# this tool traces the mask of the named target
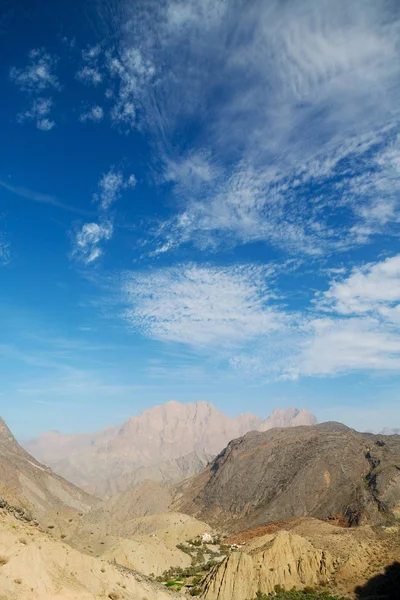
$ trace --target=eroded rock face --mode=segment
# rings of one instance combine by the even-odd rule
[[[238,600],[253,598],[259,590],[266,595],[274,590],[276,584],[288,590],[295,588],[302,591],[306,586],[316,588],[321,585],[333,594],[338,596],[353,597],[355,590],[364,585],[388,566],[398,561],[400,550],[400,526],[380,527],[363,526],[352,528],[339,527],[315,519],[307,518],[281,524],[281,529],[272,533],[255,535],[253,530],[243,531],[238,537],[239,548],[222,563],[211,570],[203,582],[202,591],[206,600]]]
[[[262,546],[252,551],[246,552],[234,552],[221,564],[214,568],[207,576],[202,587],[203,594],[207,600],[240,600],[254,598],[259,590],[265,593],[272,592],[277,584],[288,589],[296,588],[301,589],[307,586],[314,586],[326,581],[335,570],[335,562],[333,557],[327,552],[314,548],[309,541],[295,534],[285,531],[281,531],[276,534],[262,537]]]

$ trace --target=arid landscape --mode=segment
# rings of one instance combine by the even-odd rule
[[[101,486],[101,468],[91,483],[103,492],[92,495],[55,473],[18,445],[5,423],[1,422],[0,598],[5,600],[34,599],[161,599],[176,594],[197,595],[207,600],[251,600],[258,595],[298,593],[350,598],[367,598],[374,581],[380,598],[397,598],[385,575],[385,569],[395,578],[400,556],[400,435],[361,434],[338,423],[317,424],[314,415],[294,409],[276,411],[264,422],[251,415],[230,419],[206,403],[184,405],[174,402],[149,410],[118,428],[81,438],[72,457],[76,473],[93,473],[95,461],[104,461],[105,485]],[[56,456],[58,469],[68,469],[71,438],[60,434],[47,434],[25,445],[39,457]],[[112,494],[111,465],[124,464],[126,481]],[[151,451],[144,441],[154,439],[157,430],[159,445]],[[171,449],[167,461],[160,461],[167,438]]]
[[[300,600],[400,600],[400,0],[0,0],[0,600]]]

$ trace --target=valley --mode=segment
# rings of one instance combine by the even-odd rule
[[[258,595],[283,594],[283,590],[313,590],[314,597],[328,592],[335,597],[362,598],[357,591],[400,560],[400,435],[361,434],[339,423],[318,423],[305,412],[292,409],[275,414],[261,424],[246,415],[244,429],[255,423],[258,428],[234,438],[218,451],[230,431],[237,432],[238,421],[221,435],[222,417],[209,406],[170,405],[148,411],[140,425],[131,426],[131,438],[123,426],[122,440],[115,441],[110,428],[97,437],[104,440],[92,449],[100,464],[108,446],[110,456],[98,473],[108,472],[107,482],[95,496],[62,478],[21,448],[3,421],[0,432],[1,457],[0,552],[5,561],[0,570],[0,582],[8,600],[37,599],[108,598],[125,600],[142,595],[150,600],[178,595],[199,596],[205,600],[251,600]],[[146,452],[140,445],[156,428],[161,431],[157,452],[161,452],[168,440],[173,448],[167,461],[138,465]],[[124,450],[124,468],[133,467],[124,484],[113,485],[108,469],[117,462],[117,445]],[[76,464],[88,465],[88,442],[81,439],[72,457]],[[50,454],[49,435],[29,444],[38,453]],[[62,444],[58,433],[55,454],[60,462],[72,443],[68,435]],[[159,453],[146,451],[151,460],[158,460]],[[183,427],[188,437],[180,444]],[[191,431],[189,417],[197,416]],[[296,424],[305,417],[312,423]],[[159,423],[149,417],[164,416]],[[173,457],[178,451],[182,451],[191,453]],[[214,441],[213,431],[220,432]]]

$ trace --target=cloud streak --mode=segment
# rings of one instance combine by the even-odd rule
[[[41,204],[48,204],[64,210],[82,215],[91,215],[92,213],[83,209],[78,208],[62,202],[53,196],[39,192],[23,187],[14,185],[0,179],[0,186],[9,192],[16,195]]]

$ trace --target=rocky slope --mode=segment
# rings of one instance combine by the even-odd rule
[[[35,440],[26,443],[24,447],[38,459],[49,465],[55,471],[81,487],[107,495],[116,491],[120,491],[133,483],[125,477],[140,467],[159,464],[160,462],[172,461],[195,452],[198,456],[215,455],[223,449],[229,441],[242,435],[251,430],[268,429],[272,427],[315,423],[315,417],[306,411],[299,411],[293,408],[286,411],[276,411],[265,421],[251,414],[244,414],[231,418],[215,408],[212,404],[201,402],[184,404],[172,401],[147,410],[131,418],[119,427],[110,427],[96,433],[65,436],[56,432],[51,432]],[[155,469],[156,478],[160,478],[160,471]],[[153,476],[150,472],[145,477]]]
[[[288,524],[277,532],[256,537],[228,556],[225,560],[210,571],[201,584],[202,597],[208,600],[240,600],[254,598],[259,591],[265,594],[272,593],[277,585],[290,591],[293,587],[301,591],[306,587],[328,591],[339,595],[353,596],[355,590],[398,559],[400,552],[400,527],[378,528],[363,527],[348,529],[341,528],[312,519],[302,519]],[[375,597],[391,599],[396,596],[379,596]]]
[[[171,600],[171,593],[155,583],[150,581],[142,576],[100,559],[81,553],[64,543],[53,535],[43,532],[35,525],[16,518],[9,510],[2,508],[0,514],[0,600],[94,600],[100,598],[106,598],[118,600],[135,600],[139,598],[150,600]]]
[[[38,462],[19,445],[3,420],[0,418],[0,497],[9,503],[23,508],[27,514],[43,523],[55,524],[63,518],[71,518],[79,512],[85,513],[98,503],[96,499],[54,473],[48,468]]]
[[[212,524],[220,524],[231,530],[311,515],[323,519],[336,516],[349,524],[358,524],[365,521],[378,522],[398,518],[400,514],[400,436],[376,436],[369,434],[360,434],[338,423],[326,423],[310,427],[299,427],[287,429],[274,429],[264,432],[253,432],[231,442],[203,472],[177,487],[173,509],[193,515]]]
[[[95,523],[82,520],[74,533],[69,535],[66,539],[72,546],[83,552],[88,552],[96,556],[100,556],[111,562],[115,561],[128,568],[147,574],[160,575],[172,567],[184,568],[190,566],[191,560],[187,553],[181,551],[177,545],[209,531],[210,527],[205,523],[187,515],[172,512],[134,518],[123,522],[115,520],[102,521]]]

